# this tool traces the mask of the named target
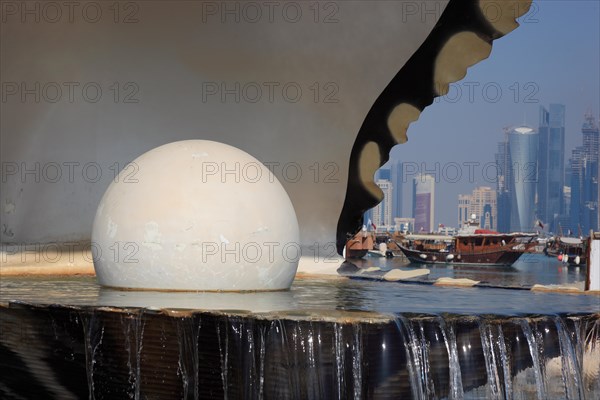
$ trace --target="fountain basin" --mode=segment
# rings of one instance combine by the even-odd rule
[[[92,278],[3,278],[0,299],[2,391],[32,398],[43,396],[59,398],[147,398],[448,398],[595,398],[600,392],[598,364],[600,337],[598,297],[485,288],[439,288],[431,286],[336,279],[297,279],[290,291],[267,293],[187,293],[122,291],[98,287]]]

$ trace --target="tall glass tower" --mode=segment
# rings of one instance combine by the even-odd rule
[[[512,184],[510,148],[508,139],[510,131],[505,127],[505,141],[498,143],[498,151],[495,155],[495,159],[497,175],[496,185],[497,199],[497,231],[506,233],[510,232],[511,210],[511,202]]]
[[[435,191],[435,179],[433,176],[426,174],[418,174],[413,180],[413,218],[415,219],[414,228],[415,232],[434,232]]]
[[[518,127],[509,132],[509,146],[511,158],[511,176],[512,182],[510,231],[530,231],[534,228],[536,219],[535,206],[536,189],[537,185],[538,143],[538,134],[532,129],[528,127]]]
[[[573,150],[571,160],[571,202],[570,223],[572,231],[577,233],[581,231],[583,235],[587,234],[590,229],[598,229],[598,214],[599,192],[598,188],[599,176],[600,131],[594,117],[590,111],[585,116],[585,121],[582,127],[582,138],[583,146],[578,147]]]
[[[390,168],[391,170],[391,180],[393,187],[393,211],[392,209],[393,218],[402,217],[402,200],[403,192],[402,190],[404,181],[403,170],[403,164],[399,161],[395,161]]]
[[[561,104],[550,104],[549,110],[540,106],[538,137],[539,141],[538,148],[538,183],[537,187],[538,203],[538,217],[545,223],[550,225],[550,231],[557,232],[559,216],[565,212],[563,201],[564,173],[565,123],[565,106]]]

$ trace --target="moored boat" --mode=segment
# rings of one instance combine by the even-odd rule
[[[411,262],[425,264],[453,264],[476,265],[512,265],[523,254],[531,250],[536,244],[533,240],[536,234],[528,233],[500,233],[487,229],[481,229],[474,213],[471,218],[460,230],[456,236],[426,235],[406,235],[405,245],[399,245],[402,251]]]
[[[407,235],[407,245],[399,245],[402,251],[411,262],[425,264],[466,264],[489,265],[512,265],[523,254],[527,251],[534,235],[523,233],[502,234],[476,230],[473,234],[460,234],[453,237],[442,237],[431,235]]]
[[[564,237],[559,236],[548,242],[547,246],[544,250],[545,254],[551,257],[555,257],[562,262],[574,266],[582,266],[587,264],[586,253],[586,241],[580,238]]]
[[[364,257],[371,250],[373,250],[374,245],[374,241],[373,234],[367,231],[366,227],[362,227],[364,228],[353,237],[347,241],[345,249],[345,258],[350,259],[356,259]]]

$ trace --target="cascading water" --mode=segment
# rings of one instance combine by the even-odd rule
[[[600,315],[518,317],[405,314],[390,315],[345,311],[335,316],[295,313],[264,314],[195,312],[182,310],[153,311],[140,309],[52,307],[12,304],[1,312],[3,331],[0,360],[3,371],[20,370],[20,376],[29,376],[28,385],[18,388],[28,398],[45,392],[66,398],[88,397],[92,399],[124,398],[141,399],[150,396],[191,399],[212,398],[244,399],[321,398],[346,399],[378,398],[449,399],[474,398],[527,399],[543,398],[590,399],[600,396],[598,356],[600,352]],[[23,331],[38,346],[22,347]],[[18,383],[3,380],[5,390]],[[69,371],[70,380],[60,375],[61,371]],[[44,364],[22,361],[44,359]]]
[[[183,385],[183,399],[194,399],[199,398],[198,386],[199,366],[199,353],[198,349],[201,321],[197,321],[193,318],[180,317],[177,321],[177,334],[179,338],[179,352],[178,373],[181,377]],[[139,371],[139,355],[141,351],[141,346],[140,344],[137,353],[138,366],[137,371]],[[139,398],[139,391],[135,393],[135,398]]]
[[[448,396],[451,400],[463,398],[464,394],[462,384],[462,380],[459,361],[458,357],[458,353],[454,324],[451,322],[447,324],[445,320],[441,317],[437,317],[437,322],[441,329],[444,339],[449,360],[450,384],[450,392]]]

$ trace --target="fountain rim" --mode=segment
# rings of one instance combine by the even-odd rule
[[[416,320],[428,321],[442,318],[446,321],[470,321],[475,322],[483,320],[487,322],[502,322],[525,319],[532,321],[540,320],[550,316],[564,318],[600,318],[600,311],[595,313],[585,312],[551,313],[525,313],[503,314],[486,313],[478,314],[466,314],[442,312],[438,313],[409,312],[387,313],[371,311],[353,310],[330,310],[314,308],[299,310],[289,310],[265,312],[254,312],[247,310],[224,309],[220,310],[176,308],[133,307],[78,305],[74,305],[54,303],[47,304],[36,302],[29,302],[17,300],[12,300],[7,303],[0,303],[0,311],[23,309],[67,310],[79,312],[101,312],[125,314],[148,314],[179,318],[192,318],[196,316],[207,316],[248,319],[260,321],[283,321],[320,322],[349,325],[366,323],[371,324],[386,324],[395,321],[401,316]]]

